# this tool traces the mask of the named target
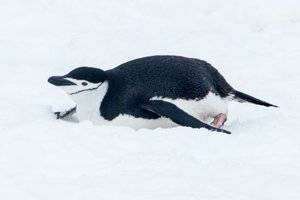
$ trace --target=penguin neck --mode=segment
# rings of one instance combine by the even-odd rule
[[[76,103],[77,107],[77,110],[76,115],[79,120],[80,121],[89,120],[93,122],[97,121],[101,116],[100,111],[100,107],[103,100],[107,92],[108,88],[108,81],[104,81],[100,87],[98,89],[90,91],[80,93],[71,96],[72,100]]]

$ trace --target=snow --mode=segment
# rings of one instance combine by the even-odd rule
[[[1,0],[0,16],[0,84],[0,199],[91,199],[173,199],[243,199],[300,199],[300,141],[299,128],[300,92],[299,88],[300,36],[300,3],[296,0],[258,0],[248,1],[226,0],[188,1],[172,0],[156,1],[114,0],[110,1],[48,0],[35,1]],[[220,134],[207,131],[180,127],[153,130],[143,129],[138,131],[125,127],[95,126],[90,122],[73,123],[55,119],[51,107],[71,107],[72,103],[61,91],[45,82],[49,76],[63,74],[78,66],[87,65],[108,69],[131,59],[154,54],[173,54],[201,58],[213,64],[235,88],[279,106],[279,109],[261,107],[249,104],[231,103],[229,109],[229,120],[224,128],[232,131],[232,135]]]

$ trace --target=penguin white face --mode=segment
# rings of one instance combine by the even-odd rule
[[[105,72],[102,70],[97,68],[85,67],[81,67],[73,70],[67,74],[63,76],[53,76],[48,79],[48,82],[64,90],[67,94],[71,95],[75,95],[80,93],[92,91],[98,89],[107,78]]]

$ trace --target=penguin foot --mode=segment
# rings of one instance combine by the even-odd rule
[[[68,116],[69,116],[73,115],[76,111],[77,107],[74,107],[66,111],[58,112],[54,112],[54,114],[55,114],[57,119],[62,119]]]
[[[227,118],[226,114],[222,113],[219,114],[214,117],[214,119],[212,123],[211,121],[211,125],[217,128],[219,128],[224,125],[225,121],[226,123]]]

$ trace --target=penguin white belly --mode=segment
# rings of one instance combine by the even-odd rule
[[[228,102],[227,100],[216,95],[210,92],[206,97],[200,100],[193,100],[173,99],[157,97],[152,98],[151,100],[161,100],[169,102],[174,104],[178,107],[183,110],[187,113],[200,120],[206,122],[210,122],[212,118],[221,113],[227,114],[228,108]],[[120,115],[111,121],[108,121],[101,117],[99,117],[99,113],[95,113],[95,116],[92,121],[96,124],[100,125],[119,126],[124,126],[131,127],[137,130],[143,128],[154,129],[159,127],[164,128],[179,126],[173,122],[169,119],[165,118],[154,119],[150,119],[136,118],[132,116],[128,115]]]
[[[77,114],[79,121],[88,120],[92,121],[96,125],[123,126],[131,127],[135,129],[147,128],[152,129],[160,127],[165,128],[179,126],[167,118],[152,119],[136,118],[132,116],[122,114],[110,121],[104,119],[99,113],[99,108],[104,95],[106,93],[107,85],[108,84],[104,83],[105,89],[103,90],[97,90],[90,94],[90,96],[86,96],[81,94],[74,96],[73,100],[77,103],[78,107]],[[202,99],[198,100],[171,99],[170,98],[154,97],[150,100],[161,100],[169,102],[174,104],[181,109],[187,113],[200,120],[206,122],[210,122],[211,118],[221,113],[227,114],[227,109],[228,101],[226,98],[222,98],[210,92],[207,96]],[[99,103],[99,97],[102,97],[101,100]]]

